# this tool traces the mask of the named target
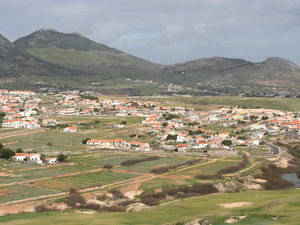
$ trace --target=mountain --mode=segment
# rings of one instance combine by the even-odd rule
[[[174,80],[178,83],[193,84],[198,83],[209,86],[243,86],[247,85],[254,86],[268,86],[291,87],[300,86],[300,68],[296,64],[284,59],[276,57],[269,58],[262,62],[256,62],[258,63],[251,62],[241,59],[237,59],[217,57],[205,58],[172,65],[162,67],[162,74],[164,74],[164,79],[170,80]]]
[[[41,79],[50,82],[56,81],[56,77],[65,77],[64,80],[71,77],[75,75],[80,75],[79,72],[56,65],[45,62],[29,54],[21,49],[17,47],[7,39],[0,34],[0,75],[1,81],[0,86],[4,88],[33,88],[35,82]],[[60,83],[57,83],[57,86],[65,87],[64,81]]]
[[[271,57],[267,58],[264,62],[264,63],[269,64],[276,66],[278,66],[289,70],[294,71],[300,70],[300,67],[294,63],[288,60],[278,57]]]
[[[24,49],[33,48],[51,48],[70,49],[74,49],[82,51],[102,51],[114,53],[121,53],[120,51],[109,47],[105,45],[99,44],[89,39],[78,33],[65,34],[57,31],[53,29],[42,29],[27,36],[20,38],[13,43],[17,46]]]
[[[133,79],[157,79],[158,75],[157,72],[161,66],[142,59],[141,59],[105,45],[99,44],[77,33],[66,34],[50,29],[47,30],[43,29],[21,38],[15,41],[14,45],[25,51],[29,54],[46,62],[64,67],[69,69],[73,69],[83,73],[92,74],[92,76],[86,75],[81,77],[82,81],[86,82],[86,86],[89,86],[91,82],[95,82],[106,83],[110,80],[130,78]]]
[[[225,58],[221,57],[206,58],[170,65],[159,65],[102,44],[97,43],[77,33],[66,34],[50,29],[42,29],[19,39],[12,43],[0,34],[0,88],[16,88],[31,89],[43,87],[56,87],[64,89],[72,89],[93,90],[105,93],[150,94],[162,92],[161,83],[172,83],[188,87],[209,89],[222,86],[225,90],[231,86],[241,89],[245,86],[256,87],[300,87],[300,67],[288,60],[277,57],[271,57],[262,62],[252,62],[242,59]],[[138,83],[133,83],[128,79],[151,80],[159,84],[154,84],[150,82]]]

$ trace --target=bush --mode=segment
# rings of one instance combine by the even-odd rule
[[[128,198],[122,194],[121,191],[114,189],[110,190],[109,193],[111,193],[114,197],[114,198],[118,199],[123,198]]]
[[[109,164],[107,164],[103,166],[104,169],[108,169],[109,170],[113,168],[113,165]]]
[[[35,209],[36,212],[46,212],[55,211],[55,210],[45,205],[38,205],[40,206],[36,206]]]
[[[207,175],[205,174],[198,174],[200,175],[196,175],[195,178],[200,179],[223,179],[224,177],[220,174]]]
[[[249,159],[247,155],[243,155],[243,159],[238,165],[234,166],[230,166],[225,168],[218,171],[217,174],[221,174],[232,173],[236,172],[245,167],[248,165],[249,165]]]
[[[6,148],[0,148],[0,158],[5,159],[9,159],[16,154],[15,153],[15,152],[10,149]]]
[[[170,196],[176,198],[183,198],[200,195],[204,195],[212,193],[217,193],[218,191],[216,187],[212,184],[211,183],[207,183],[201,184],[203,183],[199,183],[191,186],[184,186],[166,189],[160,192],[156,193],[152,193],[142,194],[140,197],[140,202],[150,206],[159,205],[159,204],[161,200],[165,200],[167,196]]]
[[[148,157],[140,159],[127,160],[122,162],[121,165],[124,166],[128,166],[144,162],[149,161],[157,160],[160,158],[157,156],[151,156],[149,157]]]
[[[272,189],[272,190],[276,189],[280,189],[289,187],[293,185],[294,184],[282,178],[282,174],[286,172],[287,172],[286,169],[276,167],[275,165],[271,164],[266,167],[261,168],[262,174],[259,178],[267,180],[268,182],[264,184],[264,188],[267,189]]]
[[[82,142],[82,144],[87,144],[87,141],[91,140],[88,138],[87,139],[83,139]]]
[[[24,152],[21,148],[17,148],[15,152],[18,153],[24,153]]]
[[[75,208],[77,208],[81,206],[86,204],[86,200],[85,199],[76,189],[72,188],[69,190],[69,194],[67,202],[66,202],[68,206]]]
[[[63,154],[59,154],[57,157],[57,161],[60,162],[66,162],[68,157],[68,156]]]

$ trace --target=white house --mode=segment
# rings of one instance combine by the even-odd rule
[[[78,132],[77,127],[66,127],[66,129],[65,127],[63,131],[66,132],[72,132],[70,133],[74,132],[77,132],[77,130]]]
[[[46,157],[46,162],[49,164],[56,164],[58,162],[56,157],[48,157],[47,159]]]
[[[37,161],[41,160],[41,155],[37,153],[32,153],[30,154],[26,154],[26,157],[28,160]]]
[[[12,157],[13,160],[18,161],[24,161],[26,157],[25,153],[16,153],[15,156]]]
[[[250,130],[264,130],[268,128],[263,124],[252,124],[249,126]]]

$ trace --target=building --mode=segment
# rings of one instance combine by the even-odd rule
[[[66,129],[65,127],[63,131],[69,133],[67,132],[73,133],[77,132],[77,130],[78,132],[77,127],[66,127]]]

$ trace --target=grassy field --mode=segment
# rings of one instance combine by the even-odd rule
[[[300,208],[299,202],[300,198],[300,189],[288,189],[290,190],[272,191],[256,191],[237,193],[214,194],[210,195],[185,199],[171,203],[167,205],[151,208],[144,211],[131,213],[97,213],[92,215],[88,215],[71,212],[62,212],[42,213],[2,216],[0,219],[1,224],[7,225],[24,224],[38,225],[59,224],[92,224],[115,225],[119,224],[128,225],[157,225],[177,221],[186,222],[196,218],[207,218],[211,221],[213,225],[225,225],[224,221],[232,216],[239,216],[246,215],[246,218],[235,224],[254,225],[265,225],[269,224],[276,225],[298,225],[300,220],[300,216],[299,212]],[[251,205],[234,208],[224,208],[218,204],[233,203],[236,202],[248,202]],[[270,221],[272,215],[278,216],[278,221]]]
[[[81,174],[72,176],[56,178],[41,181],[33,182],[29,185],[36,188],[48,189],[60,191],[69,190],[67,189],[74,188],[79,189],[88,187],[97,186],[98,186],[128,179],[138,176],[139,175],[123,173],[118,173],[111,171],[103,171],[99,172],[94,172]]]
[[[236,165],[241,161],[239,160],[234,160],[230,161],[218,161],[206,164],[205,161],[202,166],[201,164],[198,166],[178,172],[174,172],[173,174],[192,175],[204,174],[209,175],[215,174],[220,170],[226,168],[230,166]]]
[[[282,110],[291,111],[300,111],[300,99],[286,98],[256,98],[244,97],[222,96],[200,97],[196,97],[188,97],[166,98],[149,98],[152,100],[158,101],[162,103],[174,105],[193,105],[197,108],[207,110],[205,109],[213,108],[213,105],[218,106],[241,106],[249,108],[265,108]]]
[[[0,199],[0,203],[4,203],[9,201],[13,201],[23,199],[41,196],[44,195],[48,195],[58,193],[58,192],[54,190],[50,190],[47,188],[43,188],[43,189],[35,187],[31,187],[24,185],[11,185],[13,186],[4,187],[0,188],[1,197]]]

